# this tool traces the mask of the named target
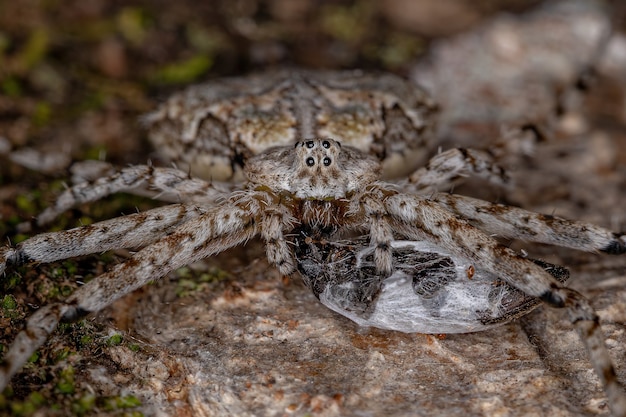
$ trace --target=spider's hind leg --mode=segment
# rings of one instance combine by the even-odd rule
[[[617,378],[616,371],[609,354],[605,342],[605,336],[599,323],[599,318],[587,298],[576,291],[568,288],[552,288],[540,298],[549,305],[554,307],[567,309],[570,321],[576,329],[589,355],[589,360],[594,368],[607,395],[613,416],[626,416],[626,397],[623,387]]]

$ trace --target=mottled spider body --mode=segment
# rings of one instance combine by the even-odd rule
[[[303,138],[320,137],[340,137],[343,143],[377,156],[383,166],[383,177],[405,176],[426,160],[435,143],[435,124],[437,105],[423,89],[393,74],[364,72],[359,70],[343,71],[322,71],[299,69],[283,69],[240,77],[229,77],[194,86],[172,96],[155,111],[143,118],[150,134],[150,139],[161,156],[184,170],[190,170],[194,176],[223,180],[235,178],[242,180],[242,164],[250,157],[271,147],[288,145]]]
[[[401,309],[411,309],[413,296],[426,294],[436,301],[436,292],[426,280],[430,274],[426,273],[400,290],[410,302],[398,305],[385,301],[391,287],[389,281],[399,269],[407,269],[398,253],[400,238],[413,242],[405,247],[405,259],[414,260],[424,254],[440,254],[455,261],[463,260],[465,277],[490,281],[498,279],[508,284],[506,295],[516,288],[532,299],[540,299],[553,306],[568,308],[572,322],[579,331],[606,392],[615,415],[626,415],[626,398],[605,347],[597,316],[585,298],[561,284],[549,265],[533,262],[499,243],[492,235],[518,238],[590,251],[602,251],[614,254],[626,252],[626,237],[593,225],[577,223],[451,194],[419,194],[418,180],[395,184],[378,181],[380,166],[376,159],[330,138],[305,140],[289,146],[272,148],[250,159],[244,169],[249,181],[246,187],[226,192],[212,184],[188,177],[174,169],[131,167],[109,178],[69,188],[53,211],[83,201],[90,201],[117,190],[133,190],[136,184],[130,180],[138,172],[148,173],[153,192],[171,193],[176,191],[189,201],[70,230],[38,235],[12,248],[0,250],[0,274],[7,266],[29,262],[46,262],[117,248],[142,248],[127,261],[81,287],[63,303],[45,306],[36,312],[5,355],[0,372],[0,389],[7,385],[11,377],[46,339],[60,321],[70,321],[103,308],[122,296],[180,267],[215,254],[259,236],[265,241],[267,258],[284,275],[292,274],[299,266],[307,281],[319,280],[318,285],[310,285],[321,300],[329,281],[319,273],[337,267],[335,276],[346,279],[346,261],[341,255],[340,239],[368,235],[368,243],[356,240],[348,255],[365,251],[368,265],[356,264],[357,271],[369,268],[366,279],[374,291],[364,297],[363,284],[357,282],[356,290],[347,287],[331,296],[331,301],[348,303],[334,309],[361,323],[400,330],[440,332],[435,324],[418,326],[410,322],[398,322],[393,326],[379,325],[385,321],[393,323]],[[431,163],[423,178],[437,178],[445,183],[458,171],[497,173],[477,163],[471,152],[459,151],[461,164],[436,176],[432,171],[442,164]],[[445,269],[451,266],[442,259],[431,271],[455,281]],[[434,284],[447,290],[450,284],[445,279]],[[424,188],[437,187],[436,181],[424,180]],[[338,267],[326,259],[340,256]],[[419,310],[414,311],[412,322],[421,320]],[[356,307],[361,310],[356,316],[347,314]]]

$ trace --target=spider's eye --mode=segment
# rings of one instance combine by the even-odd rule
[[[327,141],[323,141],[322,144],[323,147],[327,149],[330,148],[330,143]]]
[[[307,141],[306,144],[307,148],[309,148],[309,149],[314,147],[314,142],[312,141]]]
[[[329,166],[331,163],[332,162],[330,158],[326,157],[323,159],[323,163],[325,166]]]
[[[310,157],[308,158],[307,158],[305,162],[306,162],[307,166],[311,167],[311,166],[315,165],[315,161],[314,158]]]

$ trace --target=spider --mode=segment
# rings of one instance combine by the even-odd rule
[[[594,225],[579,223],[457,195],[433,193],[432,188],[453,181],[460,172],[470,172],[490,178],[503,176],[497,167],[486,164],[471,151],[460,150],[433,161],[406,181],[395,184],[379,181],[381,166],[375,158],[330,138],[314,138],[297,142],[292,145],[272,148],[248,160],[244,172],[248,180],[246,186],[230,188],[192,178],[176,169],[141,166],[127,168],[108,178],[75,186],[66,191],[47,215],[51,216],[72,204],[94,200],[115,191],[149,188],[164,195],[177,193],[184,202],[65,231],[40,234],[17,245],[0,249],[0,273],[9,267],[30,262],[48,262],[116,248],[141,249],[129,259],[77,289],[65,302],[44,306],[32,315],[7,352],[0,367],[0,390],[4,387],[37,348],[43,344],[59,322],[71,322],[103,308],[124,295],[182,266],[210,256],[259,236],[265,241],[267,258],[283,275],[290,275],[300,268],[309,284],[314,283],[320,267],[336,268],[325,257],[341,256],[340,238],[352,239],[356,247],[347,249],[349,255],[366,249],[369,268],[367,279],[379,287],[404,265],[398,250],[408,247],[408,259],[414,259],[421,252],[435,254],[440,266],[430,267],[434,271],[446,270],[444,258],[467,260],[467,278],[485,274],[497,277],[526,295],[554,307],[566,308],[585,345],[608,398],[614,416],[626,416],[626,397],[607,351],[597,315],[584,297],[560,283],[550,265],[535,262],[500,244],[492,235],[517,238],[583,250],[619,254],[626,253],[626,235],[612,232]],[[385,300],[374,290],[359,315],[368,320],[376,315],[379,301]],[[417,315],[412,324],[400,323],[395,327],[402,331],[425,331]],[[335,300],[349,300],[339,310],[354,310],[358,303],[350,302],[349,295],[360,294],[349,290]],[[403,311],[391,303],[391,310],[382,313],[385,320],[393,322],[395,316]],[[426,284],[412,289],[413,293],[433,290]],[[398,244],[400,239],[418,242],[416,246]],[[366,244],[353,236],[368,235]],[[337,269],[336,276],[345,277],[345,270]]]

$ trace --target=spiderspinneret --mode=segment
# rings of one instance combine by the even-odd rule
[[[566,308],[587,349],[616,416],[626,416],[626,394],[615,373],[596,314],[587,299],[558,281],[565,275],[559,267],[528,259],[498,242],[493,236],[545,243],[582,250],[621,254],[626,253],[626,236],[593,225],[573,222],[453,194],[419,193],[423,189],[450,181],[449,170],[436,171],[450,161],[430,164],[411,181],[397,183],[379,182],[380,164],[375,158],[330,138],[314,138],[268,150],[249,159],[243,169],[248,181],[244,187],[228,187],[191,178],[172,168],[132,167],[97,181],[78,185],[67,190],[52,211],[57,212],[74,204],[95,200],[111,192],[149,189],[160,195],[177,194],[183,202],[74,229],[37,235],[14,247],[0,249],[0,274],[8,267],[29,262],[48,262],[118,248],[141,249],[129,259],[79,288],[64,302],[41,307],[31,318],[5,354],[0,369],[0,388],[4,388],[12,377],[56,327],[59,322],[72,321],[99,310],[128,293],[180,267],[211,256],[258,236],[265,242],[267,259],[285,276],[300,270],[317,297],[326,305],[360,323],[409,332],[429,330],[426,314],[442,306],[453,282],[458,283],[460,274],[488,280],[498,279],[510,286],[507,295],[515,289],[531,300],[539,299],[553,307]],[[414,274],[400,292],[402,304],[389,299],[393,285],[403,282],[396,274],[414,264],[422,265],[423,274]],[[478,170],[471,153],[462,151],[457,170],[497,175],[497,169]],[[361,280],[346,276],[346,265],[355,265]],[[474,331],[473,322],[458,325],[456,331]],[[347,250],[339,243],[346,238],[352,247]],[[396,318],[408,310],[410,321]],[[429,301],[422,303],[414,303],[420,297]],[[348,285],[336,285],[339,278]],[[332,280],[323,272],[331,270]],[[354,236],[367,236],[366,241]]]

